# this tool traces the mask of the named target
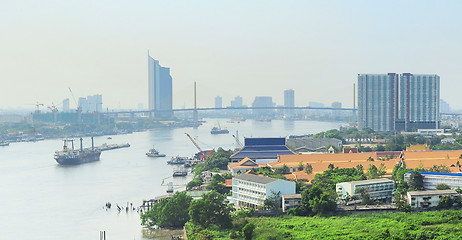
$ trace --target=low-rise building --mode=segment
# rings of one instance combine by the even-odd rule
[[[295,207],[300,206],[301,200],[301,194],[286,194],[282,196],[282,208],[283,212],[285,212],[290,209]]]
[[[295,194],[295,182],[267,177],[262,176],[248,173],[246,173],[232,178],[232,191],[233,201],[235,205],[242,207],[256,207],[263,206],[265,199],[272,197],[276,194],[280,194],[280,196],[287,194]]]
[[[437,185],[440,184],[444,184],[448,185],[451,189],[455,189],[459,188],[462,189],[462,173],[449,173],[429,172],[419,172],[422,174],[423,178],[423,186],[425,190],[435,190]],[[405,181],[409,181],[411,173],[413,172],[409,172],[404,174],[404,179]]]
[[[394,183],[392,180],[385,178],[380,178],[378,179],[374,179],[357,181],[345,182],[340,183],[336,184],[336,191],[340,199],[345,199],[348,193],[349,196],[359,195],[356,193],[357,189],[363,188],[367,189],[371,199],[374,200],[391,200],[393,191]]]
[[[228,164],[228,168],[231,172],[233,176],[241,174],[246,172],[249,170],[255,171],[256,170],[262,167],[266,167],[268,165],[261,163],[255,163],[257,162],[253,160],[247,157],[237,163],[232,163]]]
[[[429,191],[409,191],[407,194],[407,201],[409,205],[413,208],[423,209],[437,207],[439,203],[441,197],[444,196],[458,197],[460,195],[454,190],[433,190]]]

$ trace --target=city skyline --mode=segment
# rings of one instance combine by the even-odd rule
[[[462,85],[458,78],[459,57],[462,52],[457,46],[462,39],[462,35],[456,31],[462,24],[462,17],[458,13],[462,3],[455,1],[434,2],[430,1],[389,1],[385,3],[362,1],[249,2],[218,3],[211,1],[174,3],[157,1],[141,3],[73,1],[58,3],[46,0],[39,2],[22,0],[0,2],[1,9],[9,9],[0,19],[9,24],[4,27],[0,47],[2,54],[0,58],[2,89],[0,96],[0,110],[11,107],[32,108],[38,102],[49,105],[71,97],[67,88],[72,88],[76,97],[103,94],[105,99],[103,108],[137,108],[139,103],[148,106],[145,53],[149,48],[153,56],[172,69],[174,108],[191,107],[194,81],[198,86],[198,106],[213,106],[213,96],[223,96],[223,103],[227,103],[237,95],[244,96],[244,105],[251,105],[254,96],[272,96],[274,102],[283,103],[282,89],[293,89],[301,94],[296,94],[295,103],[300,106],[312,101],[328,104],[335,101],[341,102],[344,107],[352,107],[352,89],[358,72],[404,72],[435,73],[445,79],[441,84],[441,97],[455,109],[462,109],[457,91]]]

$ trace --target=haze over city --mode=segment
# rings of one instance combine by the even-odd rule
[[[462,3],[455,1],[388,1],[384,3],[365,1],[235,1],[231,2],[199,1],[164,2],[160,1],[97,1],[68,1],[64,2],[46,1],[1,1],[0,8],[7,9],[0,16],[3,23],[0,43],[0,77],[1,81],[0,108],[34,108],[37,101],[46,104],[58,103],[67,98],[71,98],[68,88],[72,88],[76,97],[103,94],[103,108],[135,108],[141,103],[146,109],[148,100],[147,79],[147,52],[163,66],[170,68],[173,81],[173,108],[192,107],[194,80],[198,85],[198,106],[213,107],[213,98],[218,95],[223,97],[223,105],[227,106],[235,96],[242,96],[246,105],[250,105],[255,96],[272,96],[275,103],[283,104],[283,89],[295,89],[295,106],[306,106],[311,100],[329,105],[335,101],[342,102],[344,107],[353,107],[353,85],[357,80],[357,73],[408,72],[438,74],[441,78],[441,98],[449,103],[453,109],[462,109],[462,103],[457,99],[462,83],[459,79],[459,57],[462,53],[458,46],[462,39],[460,32],[462,21],[459,11]]]

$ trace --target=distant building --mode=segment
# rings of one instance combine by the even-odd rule
[[[221,108],[223,107],[222,102],[222,97],[220,96],[216,96],[215,99],[215,108]]]
[[[288,212],[286,211],[290,209],[301,205],[301,194],[284,194],[286,195],[282,195],[282,208],[283,212]]]
[[[267,177],[251,174],[246,173],[232,178],[232,199],[234,203],[238,206],[243,207],[256,207],[263,206],[266,198],[272,197],[278,194],[282,196],[286,194],[295,194],[295,182]]]
[[[102,112],[102,95],[95,95],[91,96],[87,96],[87,111],[90,112]]]
[[[87,101],[87,99],[83,97],[79,97],[78,103],[78,107],[82,110],[81,111],[85,113],[89,111]]]
[[[289,137],[287,140],[287,145],[291,147],[294,151],[299,152],[326,152],[329,146],[333,146],[337,148],[343,147],[342,146],[342,140],[337,139],[333,138],[316,138],[310,137],[304,136],[306,137]]]
[[[347,182],[337,183],[336,186],[336,191],[340,199],[345,199],[347,195],[352,196],[356,195],[360,196],[356,193],[358,189],[363,188],[367,189],[371,199],[376,200],[387,200],[391,201],[393,195],[393,191],[394,183],[392,180],[385,178],[381,178],[377,179],[374,179],[358,181]]]
[[[62,111],[65,112],[70,112],[70,105],[69,98],[67,98],[63,100],[62,107]]]
[[[275,106],[275,105],[272,100],[272,97],[266,96],[257,96],[254,101],[252,105],[252,107],[257,108],[270,108]],[[253,114],[258,117],[259,116],[266,116],[274,114],[275,111],[271,109],[253,109]]]
[[[433,190],[431,191],[411,191],[407,192],[407,203],[413,208],[422,209],[433,208],[438,206],[441,197],[444,196],[449,196],[454,198],[459,196],[459,194],[454,190]]]
[[[284,107],[295,107],[295,101],[294,94],[294,90],[290,89],[284,91]],[[295,109],[286,109],[285,112],[286,116],[291,117],[295,116],[294,115]]]
[[[340,102],[333,102],[331,106],[333,108],[342,108],[342,103]]]
[[[366,128],[370,128],[377,131],[405,131],[421,129],[435,128],[439,128],[439,107],[440,77],[434,74],[428,75],[405,73],[399,75],[396,73],[390,73],[386,74],[358,74],[358,124],[360,129]]]
[[[444,133],[444,129],[418,129],[417,132],[419,135],[428,136],[432,136],[443,135]]]
[[[242,97],[238,96],[237,95],[234,99],[234,100],[231,101],[230,106],[233,107],[243,107],[243,101]]]
[[[324,104],[323,103],[310,101],[308,105],[310,107],[319,108],[323,108],[324,106]]]
[[[462,189],[462,173],[449,173],[429,172],[419,172],[422,174],[423,178],[423,186],[425,190],[435,190],[437,185],[440,184],[444,184],[448,185],[451,189],[455,189],[459,188]],[[404,179],[405,181],[409,181],[412,172],[409,172],[404,174]]]
[[[440,113],[450,113],[452,112],[449,104],[445,101],[441,99],[440,100]]]
[[[148,90],[149,110],[156,110],[160,112],[155,112],[155,117],[164,118],[169,118],[173,117],[172,106],[172,79],[169,68],[160,66],[159,61],[152,58],[148,52]]]

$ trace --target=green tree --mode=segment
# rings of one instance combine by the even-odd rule
[[[447,190],[451,189],[449,185],[442,183],[437,185],[436,184],[436,189],[439,190]]]
[[[177,192],[170,198],[165,198],[154,204],[152,208],[144,213],[141,214],[142,225],[149,227],[155,226],[164,227],[182,227],[189,220],[188,209],[192,200],[193,199],[184,192]]]
[[[366,205],[373,204],[373,200],[370,197],[369,190],[366,188],[360,188],[356,189],[355,193],[360,195],[361,200],[361,204]]]
[[[380,175],[379,174],[378,170],[376,166],[372,164],[370,164],[366,172],[366,176],[367,175],[369,179],[374,179],[379,178]]]
[[[333,170],[335,168],[334,164],[330,163],[328,166],[329,171],[330,170]]]
[[[226,228],[231,226],[231,211],[233,211],[232,205],[224,202],[225,196],[220,194],[215,191],[211,191],[211,192],[203,194],[201,199],[196,200],[192,201],[189,207],[189,216],[192,223],[199,226],[203,228],[207,228],[214,224],[222,228]]]
[[[433,167],[428,170],[431,172],[436,172],[449,173],[452,171],[444,164],[440,164],[442,165],[433,165]]]
[[[409,187],[412,189],[421,190],[425,189],[423,187],[423,177],[420,172],[416,171],[414,171],[410,174],[409,183]]]
[[[451,208],[454,204],[454,199],[450,196],[442,196],[439,201],[438,205],[437,206],[438,209],[447,209]]]
[[[247,240],[251,240],[252,238],[253,232],[255,228],[255,225],[252,223],[247,223],[242,229],[243,235],[244,233],[244,238]]]
[[[362,172],[364,172],[364,166],[363,168],[362,164],[358,164],[356,167],[357,171]]]
[[[200,186],[203,184],[203,179],[200,177],[195,177],[194,179],[187,183],[189,184],[186,185],[186,189],[189,190],[190,190],[195,187]]]
[[[306,164],[305,173],[310,174],[312,174],[313,168],[311,164],[307,163]]]
[[[300,171],[304,170],[304,166],[302,161],[300,161],[298,165],[298,171]]]
[[[229,192],[228,190],[223,183],[225,182],[225,178],[219,174],[214,174],[212,177],[212,178],[209,185],[207,185],[206,189],[209,190],[214,190],[221,194],[225,194]]]
[[[264,208],[268,210],[279,211],[281,211],[281,193],[279,192],[271,192],[271,196],[267,197],[264,202]]]

